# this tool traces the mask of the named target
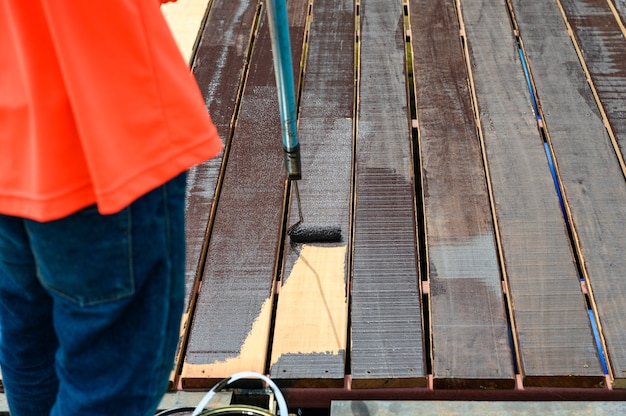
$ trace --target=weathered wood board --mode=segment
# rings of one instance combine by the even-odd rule
[[[604,379],[562,212],[535,115],[513,29],[507,21],[509,17],[505,1],[470,0],[461,2],[461,7],[487,160],[497,219],[503,264],[507,279],[516,332],[520,370],[525,386],[598,386]]]
[[[404,18],[402,0],[363,0],[358,4],[360,24],[360,74],[356,161],[356,186],[353,253],[353,275],[351,305],[351,371],[353,388],[389,386],[413,386],[426,385],[419,280],[414,177],[409,107],[407,102]]]
[[[298,182],[305,227],[339,225],[343,231],[341,243],[305,244],[291,245],[288,239],[285,243],[283,277],[278,298],[270,372],[273,378],[283,385],[312,386],[343,386],[346,363],[348,324],[348,247],[350,240],[350,215],[352,172],[354,96],[354,6],[352,0],[316,0],[312,5],[304,77],[299,116],[299,136],[302,164],[302,179]],[[296,197],[291,192],[289,224],[295,224],[299,219]]]
[[[601,108],[618,147],[618,153],[622,167],[626,174],[623,157],[626,147],[626,74],[626,30],[623,25],[610,7],[608,0],[561,0],[560,3],[566,16],[567,21],[577,42],[578,49],[584,60],[585,68],[592,83],[592,87],[601,103]]]
[[[422,163],[423,186],[430,294],[434,386],[445,388],[513,388],[515,376],[496,248],[496,242],[481,148],[477,137],[467,72],[459,34],[460,30],[454,0],[414,0],[410,2],[414,73],[419,129],[419,145]]]
[[[613,0],[613,4],[615,8],[623,23],[626,22],[626,0]]]
[[[603,333],[615,387],[626,387],[626,297],[626,280],[623,275],[626,268],[626,242],[623,231],[626,220],[626,183],[612,144],[568,32],[557,3],[512,0],[513,8],[537,90],[537,94],[562,185],[567,208],[570,215],[584,276],[591,291],[594,309],[599,316],[600,328]]]
[[[276,87],[272,64],[271,44],[264,9],[262,9],[245,88],[241,101],[225,170],[223,174],[223,182],[210,240],[205,268],[196,309],[196,316],[201,318],[194,319],[182,372],[183,386],[205,386],[239,371],[265,371],[272,312],[275,279],[278,267],[276,258],[282,239],[282,228],[285,193],[285,177]],[[300,60],[306,3],[291,1],[289,11],[295,62]]]

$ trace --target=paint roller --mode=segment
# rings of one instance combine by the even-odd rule
[[[266,4],[269,23],[274,69],[277,85],[284,155],[288,179],[293,186],[298,207],[299,221],[288,228],[288,234],[292,243],[336,242],[341,240],[341,228],[337,226],[307,226],[304,222],[298,185],[298,180],[302,178],[301,171],[300,146],[298,141],[296,101],[295,97],[291,51],[286,0],[267,0]]]

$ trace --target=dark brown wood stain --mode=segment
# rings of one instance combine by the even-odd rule
[[[278,102],[272,60],[270,37],[266,19],[262,16],[249,68],[249,72],[237,119],[237,125],[231,142],[231,153],[228,159],[208,250],[202,285],[199,295],[196,315],[190,336],[185,365],[207,366],[237,357],[255,322],[262,312],[263,305],[271,298],[276,271],[277,246],[282,242],[281,230],[285,183]],[[305,6],[290,9],[290,25],[293,21],[293,31],[300,34],[293,43],[294,61],[298,63],[302,44]],[[245,370],[234,366],[222,374],[211,374],[212,378],[224,378],[235,372]],[[254,364],[256,371],[263,371],[265,357]],[[203,380],[190,380],[186,383],[196,385]],[[256,348],[267,349],[267,343]],[[183,383],[187,382],[183,368]]]

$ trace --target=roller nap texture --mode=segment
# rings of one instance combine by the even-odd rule
[[[305,243],[328,242],[337,242],[341,241],[341,226],[307,226],[301,223],[298,223],[289,228],[288,232],[291,242],[296,243]]]

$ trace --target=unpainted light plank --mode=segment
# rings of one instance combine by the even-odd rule
[[[597,106],[557,4],[552,2],[532,2],[513,0],[514,10],[535,82],[555,158],[559,171],[582,263],[582,268],[596,303],[595,308],[599,314],[600,328],[604,336],[615,387],[626,387],[626,281],[623,276],[626,265],[626,240],[623,235],[626,213],[626,183],[609,136],[605,128]]]
[[[515,377],[497,254],[496,242],[481,148],[477,137],[466,66],[459,34],[460,30],[454,0],[414,0],[410,2],[414,67],[423,181],[430,296],[434,386],[445,388],[512,388]]]
[[[292,246],[287,239],[285,246],[282,286],[278,298],[270,372],[273,378],[283,385],[312,386],[343,386],[347,345],[348,300],[347,295],[348,267],[348,246],[350,238],[350,217],[354,96],[354,6],[352,0],[316,0],[312,5],[310,31],[308,38],[306,68],[300,106],[299,127],[303,178],[298,183],[305,226],[311,227],[337,225],[342,229],[342,242],[335,244],[308,244]],[[292,193],[290,204],[290,225],[298,221],[297,201]]]
[[[344,383],[345,360],[347,345],[347,330],[348,316],[347,311],[346,262],[347,246],[343,245],[327,246],[305,244],[300,247],[297,259],[279,293],[272,350],[271,376],[282,386],[299,387],[342,387]]]
[[[282,209],[284,205],[285,177],[277,96],[268,26],[263,9],[249,66],[249,71],[227,162],[209,245],[206,263],[182,373],[183,386],[190,387],[207,386],[238,371],[252,371],[264,373],[271,319],[273,291],[277,267],[276,255],[281,241]],[[293,41],[295,61],[300,57],[306,4],[291,1],[289,13],[292,34],[299,34],[299,40]]]
[[[385,386],[425,386],[425,369],[423,345],[417,245],[415,195],[410,119],[407,97],[404,42],[403,5],[400,0],[361,0],[360,5],[360,88],[356,156],[356,209],[354,223],[353,262],[353,277],[351,297],[351,371],[353,388],[367,388]]]
[[[185,61],[191,63],[196,42],[202,31],[202,25],[207,9],[210,5],[211,0],[186,0],[182,1],[171,2],[160,5],[162,12],[169,26],[182,54]]]
[[[556,387],[596,387],[605,382],[564,221],[544,147],[539,131],[515,38],[513,34],[505,1],[472,0],[461,2],[462,12],[481,123],[502,248],[503,267],[506,272],[519,349],[520,371],[526,386]]]

